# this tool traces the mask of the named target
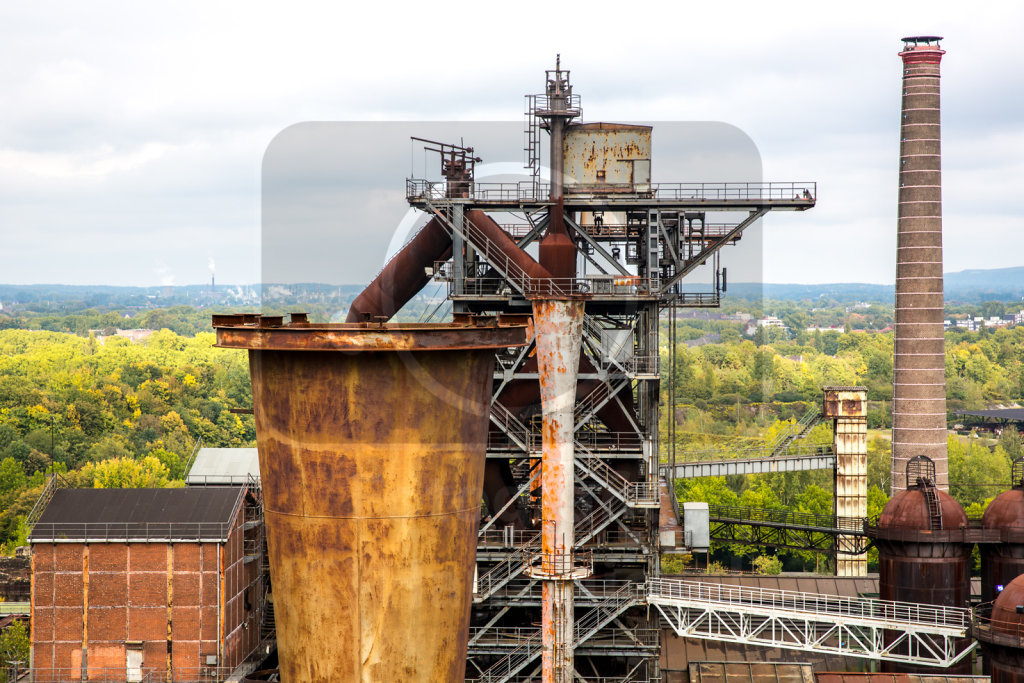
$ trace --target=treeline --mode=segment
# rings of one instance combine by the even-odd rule
[[[893,333],[833,332],[804,333],[796,338],[768,341],[745,339],[718,321],[710,321],[703,334],[713,331],[719,336],[718,342],[689,348],[681,343],[674,351],[674,367],[668,346],[662,348],[663,398],[668,404],[668,392],[673,388],[682,411],[688,406],[713,412],[718,420],[729,420],[731,407],[763,403],[820,403],[823,385],[864,385],[870,402],[869,427],[886,427],[891,425],[888,403],[892,398],[893,358]],[[973,332],[955,330],[946,333],[946,359],[947,405],[952,426],[955,411],[981,409],[993,404],[1024,401],[1024,327]],[[696,321],[680,325],[684,339],[701,330]]]
[[[681,501],[699,501],[711,504],[771,510],[783,510],[827,516],[834,515],[832,471],[823,470],[774,474],[700,478],[676,481],[676,496]],[[965,509],[970,518],[981,518],[988,503],[1011,486],[1011,463],[1024,454],[1021,435],[1012,426],[1001,433],[997,444],[986,445],[969,437],[948,436],[950,493]],[[778,549],[776,553],[763,547],[714,542],[710,558],[721,569],[757,570],[772,566],[771,560],[776,559],[778,571],[828,571],[834,568],[824,554],[809,551]],[[874,437],[868,443],[868,480],[867,513],[869,518],[876,518],[889,500],[891,444],[887,439]],[[808,438],[813,444],[827,441],[827,430],[819,432],[817,428]],[[869,571],[878,571],[878,552],[873,549],[868,554]],[[684,567],[679,560],[669,560],[664,571],[679,571]],[[973,571],[980,571],[980,557],[975,553]],[[768,431],[776,431],[784,425],[777,421]],[[826,548],[828,538],[817,535]]]
[[[46,472],[67,472],[77,485],[162,485],[183,477],[185,464],[200,437],[207,446],[237,447],[254,445],[255,435],[252,416],[230,412],[237,408],[251,408],[252,402],[246,354],[238,351],[214,348],[215,336],[209,331],[188,338],[165,329],[138,343],[112,336],[101,343],[94,338],[48,331],[0,330],[0,507],[0,544],[18,536],[18,520],[28,511]]]

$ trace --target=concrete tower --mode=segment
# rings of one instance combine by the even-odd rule
[[[943,318],[943,261],[942,256],[940,114],[940,61],[944,51],[939,48],[940,36],[904,37],[904,49],[899,54],[903,62],[902,107],[899,181],[897,266],[896,281],[892,474],[892,492],[904,489],[906,462],[915,455],[925,455],[935,463],[936,483],[939,489],[948,490]]]

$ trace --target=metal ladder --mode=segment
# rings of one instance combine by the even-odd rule
[[[943,521],[941,507],[938,496],[937,489],[929,481],[920,487],[924,497],[929,515],[930,530],[935,531],[942,530],[943,526]]]

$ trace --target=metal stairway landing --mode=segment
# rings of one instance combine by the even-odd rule
[[[914,664],[932,667],[948,667],[964,658],[975,648],[977,642],[965,639],[971,622],[971,613],[969,609],[754,588],[664,578],[648,580],[646,601],[657,608],[667,622],[680,637],[722,641]]]
[[[627,583],[596,605],[585,615],[576,621],[574,628],[573,647],[579,646],[632,606],[643,603],[645,591],[642,585]],[[507,683],[541,655],[541,632],[538,628],[530,635],[523,638],[521,644],[492,665],[477,678],[467,678],[465,683]]]

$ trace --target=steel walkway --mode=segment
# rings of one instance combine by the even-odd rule
[[[782,455],[774,456],[768,455],[756,457],[723,458],[704,461],[698,460],[676,463],[674,478],[683,479],[741,474],[757,474],[832,469],[836,468],[836,457],[829,447],[817,447],[812,449],[795,449],[795,453],[791,451],[784,451]],[[667,477],[673,466],[663,465],[659,468],[661,476]]]
[[[657,608],[667,622],[679,636],[906,663],[935,667],[947,667],[963,659],[976,646],[976,642],[966,638],[971,622],[970,609],[754,588],[661,578],[648,580],[646,601]]]
[[[866,533],[868,519],[796,512],[786,509],[766,509],[716,505],[709,505],[710,536],[713,541],[788,548],[821,552],[859,555],[867,551],[872,542]],[[843,536],[843,544],[836,544],[836,538]]]

